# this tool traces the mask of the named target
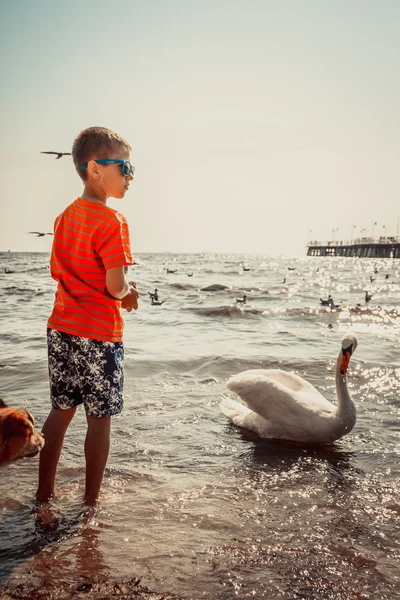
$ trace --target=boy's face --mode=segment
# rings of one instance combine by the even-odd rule
[[[129,185],[133,178],[133,175],[124,176],[122,172],[121,164],[108,164],[106,165],[97,165],[98,181],[96,182],[106,197],[123,198],[129,187]],[[123,147],[111,156],[108,158],[117,159],[121,159],[130,161],[130,151]]]

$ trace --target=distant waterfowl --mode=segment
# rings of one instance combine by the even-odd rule
[[[56,159],[60,159],[63,156],[67,155],[71,155],[71,153],[69,152],[63,152],[45,151],[41,151],[41,153],[48,154],[56,155]]]
[[[321,298],[320,297],[320,302],[322,306],[331,306],[333,302],[333,299],[331,295],[328,295],[328,298],[326,300]]]
[[[46,235],[55,235],[51,232],[41,232],[34,231],[30,232],[26,232],[29,234],[36,234],[37,237],[42,237]]]
[[[389,279],[389,274],[386,274],[385,277],[385,279]]]
[[[243,271],[247,271],[245,272],[250,271],[250,268],[243,266]]]
[[[353,334],[347,334],[342,338],[341,347],[336,364],[336,385],[337,405],[332,404],[310,383],[296,374],[276,369],[268,370],[259,369],[245,371],[230,378],[227,383],[227,387],[241,398],[245,405],[225,397],[220,404],[221,411],[236,425],[255,432],[262,437],[272,439],[283,439],[303,443],[329,444],[341,438],[352,430],[356,422],[356,408],[347,388],[346,376],[350,359],[357,346],[357,337]]]
[[[159,306],[163,304],[166,301],[162,300],[164,301],[156,301],[153,296],[151,299],[151,305]]]
[[[331,295],[329,295],[327,300],[320,298],[320,303],[324,306],[328,306],[332,309],[335,309],[340,308],[340,304],[335,304],[333,299]]]
[[[191,273],[186,273],[188,277],[192,277],[193,276],[193,272]]]
[[[372,294],[367,291],[365,293],[365,302],[368,303],[372,298],[373,294]]]
[[[177,272],[177,268],[176,270],[171,270],[167,268],[166,269],[166,270],[168,274],[172,274]]]
[[[247,302],[247,296],[245,295],[244,294],[242,299],[238,298],[236,298],[236,302],[239,303],[246,304]]]
[[[293,267],[288,267],[289,272],[290,271],[294,271],[296,269]]]
[[[286,278],[285,276],[282,282],[284,285],[286,282]]]
[[[159,300],[158,294],[158,290],[156,287],[153,293],[149,292],[148,293],[151,299],[157,301]]]
[[[373,283],[371,282],[375,281],[375,277],[374,279],[371,275],[370,277],[370,282]]]
[[[5,267],[4,270],[5,274],[11,274],[15,272],[7,267]]]

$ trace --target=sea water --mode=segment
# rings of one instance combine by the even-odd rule
[[[141,293],[139,310],[125,314],[125,408],[122,415],[113,419],[112,445],[98,509],[88,513],[82,506],[84,471],[83,445],[86,427],[83,409],[78,410],[67,433],[57,475],[58,498],[39,509],[34,502],[39,457],[23,460],[0,470],[0,583],[29,583],[50,588],[70,582],[137,577],[150,588],[192,598],[226,599],[231,598],[383,599],[399,598],[400,518],[399,456],[400,452],[400,261],[344,258],[289,258],[254,255],[175,254],[141,254],[129,274]],[[350,330],[357,334],[359,345],[349,364],[348,385],[358,410],[355,430],[330,447],[302,447],[274,443],[232,426],[218,408],[221,398],[227,393],[226,380],[232,375],[250,368],[283,368],[303,376],[331,401],[335,402],[334,366],[343,334]],[[49,411],[46,336],[46,323],[54,298],[55,282],[50,278],[47,254],[7,253],[0,254],[0,395],[8,404],[30,409],[40,429]],[[319,302],[330,294],[340,307],[332,310]],[[149,293],[157,288],[161,305],[151,305]],[[365,303],[365,290],[373,294],[369,303]],[[246,294],[247,304],[236,302]]]

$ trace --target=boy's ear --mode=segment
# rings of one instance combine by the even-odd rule
[[[89,177],[93,178],[94,179],[98,179],[100,175],[99,169],[99,165],[94,161],[96,160],[89,160],[87,169]]]

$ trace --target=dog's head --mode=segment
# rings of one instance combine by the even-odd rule
[[[6,464],[22,458],[34,456],[41,450],[44,445],[44,440],[43,436],[40,432],[36,432],[34,426],[34,420],[32,416],[26,409],[9,407],[0,399],[0,464]]]

